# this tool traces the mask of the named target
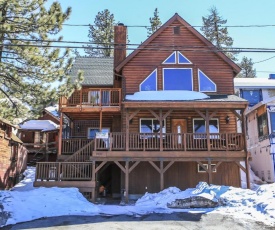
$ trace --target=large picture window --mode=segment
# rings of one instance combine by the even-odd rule
[[[196,133],[206,133],[206,122],[205,120],[201,118],[196,118],[198,119],[193,119],[193,132]],[[211,119],[209,122],[209,133],[219,133],[219,124],[218,119]],[[211,139],[211,136],[210,137]]]
[[[141,118],[140,121],[140,133],[159,133],[160,131],[160,124],[158,120],[157,119],[149,118]],[[162,127],[162,133],[165,133],[166,131],[165,125],[165,121],[163,121]]]
[[[248,101],[249,101],[249,106],[253,106],[260,102],[261,100],[262,102],[262,93],[261,89],[254,89],[249,90],[240,90],[240,96]]]
[[[192,73],[192,69],[190,68],[164,68],[163,71],[163,90],[187,90],[192,91],[193,89]]]

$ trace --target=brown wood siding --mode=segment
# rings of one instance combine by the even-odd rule
[[[198,167],[196,162],[176,162],[164,173],[164,188],[175,186],[182,190],[189,188],[194,188],[199,182],[204,181],[208,183],[208,173],[205,172],[199,173],[197,169]],[[150,163],[146,162],[142,162],[130,173],[129,190],[129,194],[143,194],[146,192],[154,193],[160,191],[160,174],[156,170]],[[240,187],[240,171],[237,165],[233,162],[226,163],[224,162],[218,167],[217,172],[212,172],[212,184],[221,185]],[[155,162],[157,166],[160,163]],[[169,163],[165,162],[164,166]],[[216,164],[213,161],[212,164]]]
[[[194,90],[198,90],[198,69],[204,72],[217,86],[217,93],[222,94],[233,94],[234,90],[233,83],[233,70],[226,62],[213,52],[205,49],[207,48],[205,44],[185,27],[181,26],[179,35],[174,35],[172,27],[167,28],[148,45],[148,47],[153,49],[146,49],[141,51],[126,64],[123,69],[123,74],[126,79],[126,94],[130,94],[139,91],[139,84],[153,71],[157,68],[158,72],[158,90],[162,89],[162,68],[164,67],[168,68],[175,67],[184,68],[193,67],[193,74]],[[179,51],[191,61],[193,65],[185,65],[181,64],[177,65],[165,65],[161,63],[175,50]],[[181,24],[176,21],[171,26],[180,26]],[[193,47],[203,47],[204,51],[199,50]],[[187,47],[185,51],[183,47]],[[188,46],[190,50],[187,50]]]
[[[171,115],[167,117],[166,122],[166,133],[170,133],[172,132],[171,127],[171,119],[176,118],[186,119],[187,121],[187,132],[189,133],[193,133],[193,119],[196,118],[202,118],[194,111],[184,111],[176,110],[171,113]],[[222,132],[236,132],[236,119],[232,112],[228,111],[219,111],[214,118],[214,119],[218,118],[219,120],[219,131]],[[130,126],[130,133],[133,132],[139,132],[140,120],[140,118],[154,118],[154,117],[150,112],[145,110],[141,110],[132,120]],[[225,119],[228,114],[230,118],[230,120],[228,124],[227,124]],[[123,122],[123,126],[125,127],[125,122]],[[163,111],[163,115],[166,112],[168,111]],[[157,110],[154,111],[158,114]],[[132,113],[131,110],[130,113]]]

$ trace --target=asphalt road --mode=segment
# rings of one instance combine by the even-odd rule
[[[124,215],[114,216],[66,216],[47,218],[37,220],[18,224],[11,226],[6,226],[1,229],[6,230],[30,229],[49,230],[55,229],[60,230],[86,230],[90,229],[105,230],[126,230],[138,230],[163,229],[168,230],[172,229],[189,230],[274,230],[275,228],[266,226],[264,223],[258,222],[252,220],[234,219],[231,217],[218,214],[204,214],[174,213],[172,214],[153,214],[142,216],[128,216]]]

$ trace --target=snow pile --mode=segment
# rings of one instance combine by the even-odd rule
[[[20,129],[33,130],[50,131],[57,130],[59,127],[59,125],[58,125],[53,122],[49,120],[29,120],[25,122],[24,123],[19,125],[20,127]]]
[[[86,216],[101,215],[144,215],[152,213],[192,212],[211,213],[217,213],[234,217],[235,218],[250,219],[263,222],[267,225],[275,226],[275,184],[270,184],[260,185],[256,191],[247,189],[237,188],[226,186],[209,185],[205,182],[201,182],[194,188],[190,188],[183,191],[175,187],[168,188],[158,193],[147,193],[136,201],[135,205],[96,205],[86,200],[80,192],[75,188],[42,188],[34,188],[32,185],[35,173],[35,168],[29,166],[25,173],[25,179],[18,184],[10,191],[2,191],[0,194],[0,212],[5,219],[0,222],[0,227],[5,225],[28,221],[44,217],[60,216],[65,215],[82,215]],[[166,204],[174,202],[178,199],[185,199],[192,197],[202,197],[215,202],[219,202],[220,206],[216,208],[204,208],[182,209],[168,208]]]

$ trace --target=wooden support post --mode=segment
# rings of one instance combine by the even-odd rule
[[[130,123],[129,116],[129,112],[127,108],[126,110],[126,151],[129,151],[129,121]]]
[[[92,188],[92,200],[94,203],[96,199],[96,164],[95,166],[96,162],[94,160],[92,163],[92,180],[93,182],[94,180],[95,184],[94,188]]]
[[[247,155],[245,162],[246,171],[246,175],[247,189],[250,189],[251,188],[250,183],[250,177],[249,168],[249,164],[248,160],[249,162],[249,158]]]
[[[100,110],[100,133],[102,130],[102,110]]]
[[[163,160],[161,160],[160,163],[160,190],[162,191],[164,188],[164,173]]]
[[[58,146],[58,154],[60,157],[62,150],[62,136],[63,122],[63,114],[61,111],[60,118],[60,124],[59,131]]]
[[[128,203],[129,201],[129,161],[126,161],[125,164],[125,194],[126,192],[125,197],[125,202]]]
[[[160,149],[161,153],[163,150],[163,135],[162,131],[163,127],[163,122],[162,109],[160,109],[159,114],[160,129],[160,140],[159,138]]]
[[[208,183],[211,184],[212,184],[212,168],[211,161],[212,160],[208,159],[208,176],[209,174]]]
[[[211,151],[211,147],[210,143],[211,145],[210,141],[209,126],[209,112],[210,111],[206,110],[206,122],[205,120],[206,124],[206,128],[207,142],[207,150],[210,151]]]

